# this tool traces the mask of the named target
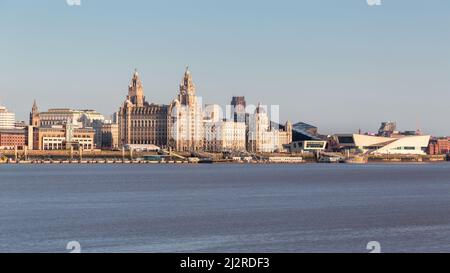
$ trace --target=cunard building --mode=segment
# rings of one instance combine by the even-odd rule
[[[147,145],[155,145],[159,147],[166,147],[168,142],[168,137],[167,133],[168,125],[168,105],[163,105],[149,104],[145,99],[143,85],[138,72],[135,71],[128,89],[128,96],[120,109],[118,114],[119,132],[119,138],[120,146],[131,145],[142,145],[143,147]]]

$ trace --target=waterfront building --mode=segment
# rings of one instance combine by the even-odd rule
[[[95,146],[101,148],[101,143],[102,133],[101,131],[102,125],[105,119],[102,114],[94,110],[77,110],[66,108],[54,108],[49,110],[45,112],[39,112],[39,110],[36,101],[34,101],[30,115],[30,119],[29,124],[34,127],[43,127],[62,126],[69,123],[74,126],[78,128],[91,128],[95,131],[94,144]]]
[[[429,145],[428,148],[428,153],[431,155],[441,155],[450,154],[450,137],[445,137],[447,138],[435,138],[431,140]]]
[[[356,149],[366,153],[385,155],[393,154],[400,155],[425,155],[428,146],[430,141],[430,136],[410,136],[388,137],[371,136],[369,135],[353,134],[353,138],[355,145]]]
[[[202,150],[204,146],[203,118],[202,103],[201,98],[197,97],[196,92],[196,88],[192,78],[192,75],[187,67],[179,89],[179,93],[176,99],[171,102],[169,113],[170,113],[169,132],[169,143],[171,147],[178,151],[191,151]]]
[[[332,143],[332,150],[338,151],[345,150],[352,150],[356,148],[355,141],[353,137],[353,134],[335,134],[332,138],[330,142]]]
[[[94,120],[91,122],[91,126],[82,128],[91,128],[93,129],[95,133],[94,138],[94,144],[96,148],[100,148],[102,147],[103,135],[103,130],[102,132],[104,122],[106,121],[102,120]]]
[[[277,142],[275,151],[284,152],[286,152],[285,145],[286,145],[292,142],[292,137],[293,139],[292,132],[292,125],[290,121],[287,121],[284,126],[284,129],[279,129],[275,131],[278,136],[278,144]]]
[[[321,140],[306,140],[304,141],[294,141],[291,143],[287,145],[285,145],[285,148],[291,153],[313,152],[323,151],[326,149],[327,145],[327,141]]]
[[[66,108],[56,108],[50,109],[45,112],[39,112],[38,107],[35,100],[30,115],[30,125],[37,127],[47,127],[57,125],[63,125],[69,122],[80,128],[93,127],[94,122],[104,122],[104,116],[96,111],[94,110],[77,110]]]
[[[128,94],[126,99],[122,106],[121,106],[117,115],[119,130],[119,146],[122,147],[132,144],[149,144],[161,147],[166,147],[168,139],[167,131],[168,127],[168,105],[163,105],[151,104],[146,101],[144,95],[144,88],[139,73],[135,71],[128,89]]]
[[[112,121],[106,121],[102,124],[101,133],[101,145],[102,149],[118,149],[119,147],[119,125],[115,123],[112,123]]]
[[[55,125],[48,127],[35,127],[33,133],[33,145],[34,149],[43,150],[63,150],[70,149],[70,147],[77,149],[81,148],[84,150],[93,150],[95,147],[94,143],[94,139],[95,131],[91,128],[77,128],[72,124],[67,124],[63,125]]]
[[[265,153],[280,152],[285,151],[284,145],[288,144],[292,142],[292,124],[288,121],[285,125],[285,130],[271,128],[271,123],[269,119],[268,115],[265,109],[259,104],[254,113],[249,118],[248,145],[247,149],[251,152],[261,153]]]
[[[0,129],[14,129],[15,127],[15,114],[11,112],[8,111],[5,106],[0,106]]]
[[[249,139],[248,143],[248,151],[255,152],[264,152],[268,151],[272,152],[274,150],[273,139],[272,135],[269,130],[270,126],[269,118],[267,114],[263,108],[259,104],[253,115],[250,116],[249,121],[249,130],[248,134]]]
[[[0,149],[13,149],[17,148],[22,149],[27,145],[26,132],[27,131],[23,128],[17,128],[13,129],[0,129]]]
[[[315,140],[322,140],[322,136],[318,134],[318,129],[317,127],[307,123],[303,122],[298,122],[294,124],[293,124],[292,128],[293,132],[293,136],[292,136],[294,141]]]
[[[212,152],[235,151],[246,151],[246,126],[244,122],[238,122],[222,120],[223,121],[207,121],[204,123],[205,139],[205,150]]]

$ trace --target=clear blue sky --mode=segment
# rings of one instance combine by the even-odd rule
[[[291,1],[239,0],[152,1],[146,0],[83,0],[80,7],[69,7],[64,0],[0,0],[0,100],[21,119],[26,119],[35,97],[41,109],[56,107],[89,108],[108,114],[115,112],[124,99],[134,68],[138,68],[142,76],[147,100],[157,103],[168,103],[176,96],[185,65],[190,65],[198,90],[205,103],[228,104],[232,95],[245,95],[249,103],[279,104],[282,120],[303,121],[317,125],[323,133],[353,132],[360,128],[369,131],[377,130],[380,121],[397,120],[400,129],[415,129],[419,125],[423,131],[437,135],[450,135],[450,126],[448,122],[450,99],[450,0],[384,0],[381,6],[371,7],[363,0],[295,0]]]

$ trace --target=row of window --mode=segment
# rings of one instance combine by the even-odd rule
[[[396,150],[416,150],[416,147],[408,146],[404,146],[406,147],[398,147],[394,149]]]
[[[131,123],[132,126],[135,127],[151,127],[166,126],[167,122],[166,121],[144,120],[132,120]]]
[[[23,140],[26,138],[23,136],[0,136],[0,140]]]
[[[61,144],[47,144],[43,146],[43,150],[60,150],[65,149],[65,146]],[[80,147],[86,150],[89,150],[93,148],[94,147],[90,144],[80,144]]]
[[[159,140],[134,140],[130,142],[132,143],[130,144],[148,144],[160,146],[166,143],[164,142],[166,141],[161,140],[157,141]]]

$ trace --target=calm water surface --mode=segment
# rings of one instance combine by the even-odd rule
[[[0,252],[66,252],[67,241],[80,241],[83,252],[366,252],[366,244],[370,241],[380,241],[383,252],[450,252],[450,164],[418,165],[313,165],[28,165],[0,165]]]

